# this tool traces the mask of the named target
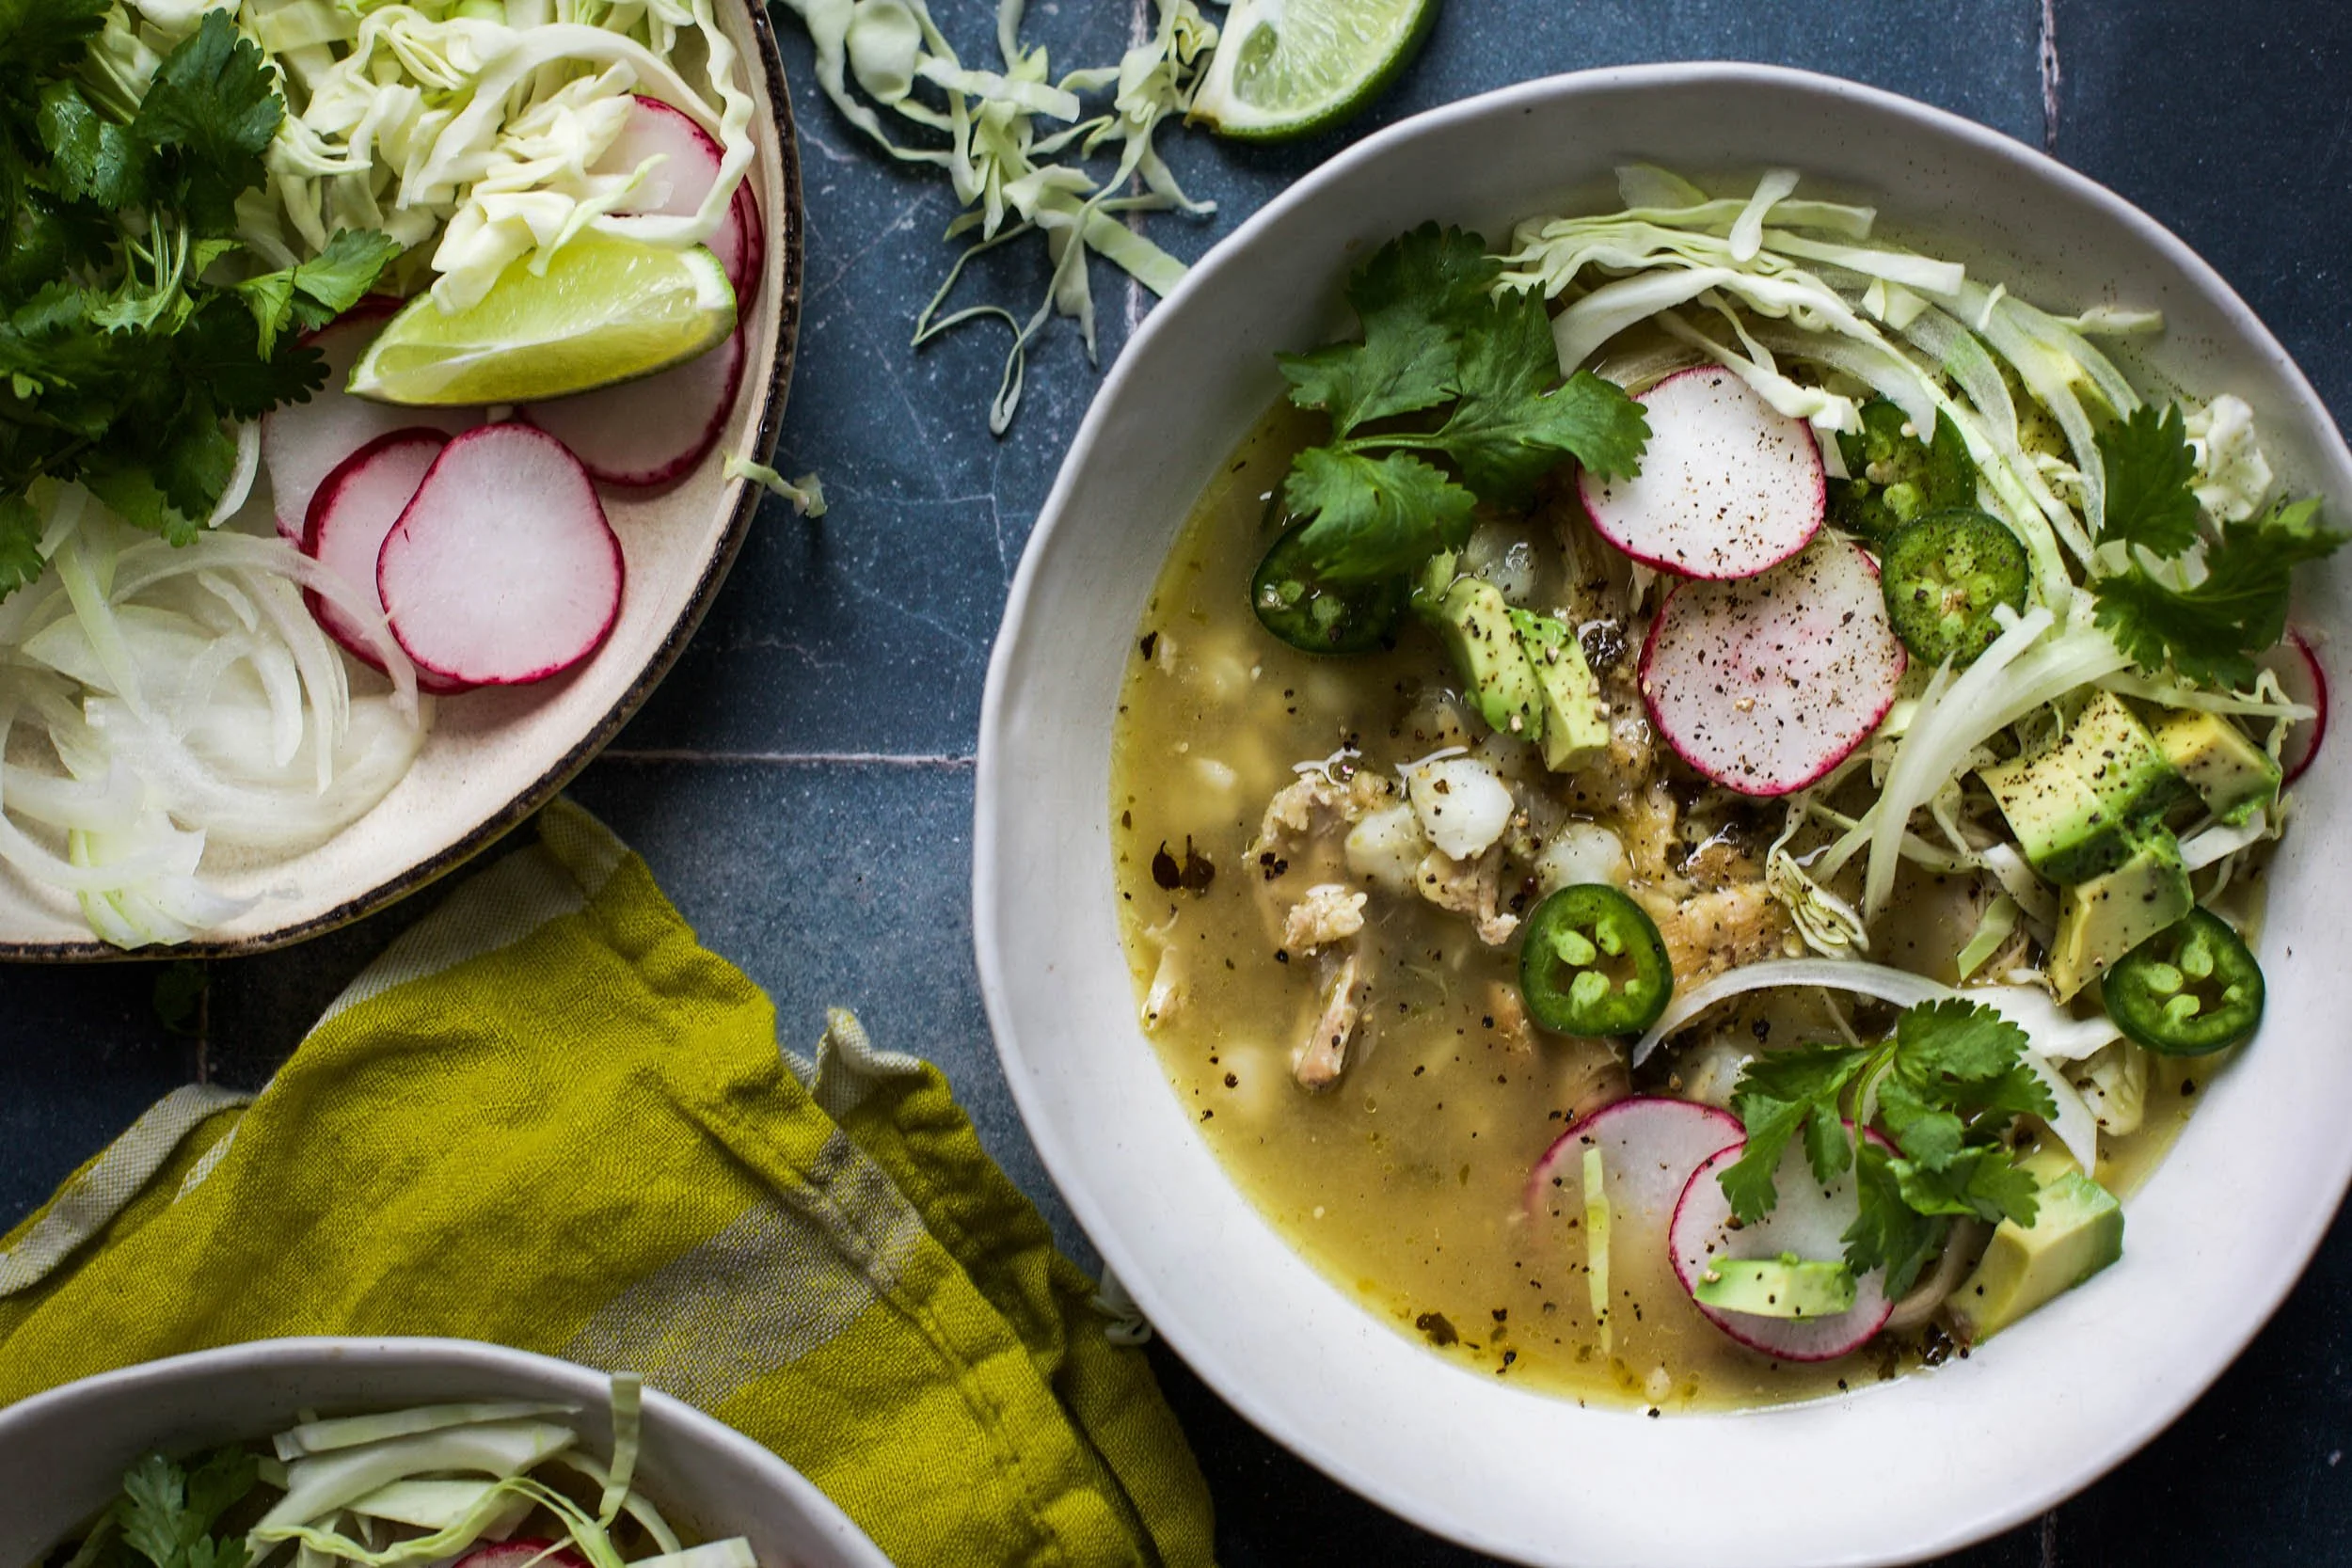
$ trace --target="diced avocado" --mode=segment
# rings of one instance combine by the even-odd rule
[[[2058,883],[2080,883],[2114,868],[2132,851],[2134,828],[2162,813],[2185,789],[2179,776],[2140,721],[2113,694],[2102,691],[2084,708],[2058,744],[2041,755],[1985,768],[1979,771],[2036,871]]]
[[[2169,831],[2157,826],[2135,834],[2127,859],[2113,870],[2062,890],[2058,918],[2045,974],[2058,1001],[2065,1002],[2144,940],[2173,925],[2194,907],[2195,900],[2176,839]]]
[[[1852,1308],[1858,1291],[1850,1266],[1842,1260],[1804,1260],[1793,1253],[1784,1253],[1773,1259],[1717,1259],[1701,1274],[1692,1288],[1693,1298],[1702,1305],[1724,1311],[1789,1320],[1829,1317]]]
[[[2173,710],[2161,716],[2152,730],[2157,745],[2215,817],[2229,825],[2237,826],[2276,800],[2281,783],[2281,767],[2232,722],[2218,715],[2194,710]]]
[[[1545,695],[1534,666],[1522,646],[1503,595],[1494,585],[1475,577],[1454,577],[1454,557],[1449,553],[1432,558],[1412,597],[1415,610],[1444,638],[1465,684],[1465,697],[1494,730],[1534,741],[1542,739]]]
[[[2124,1224],[2122,1210],[2114,1196],[2074,1168],[2071,1161],[2058,1161],[2049,1167],[2026,1163],[2041,1183],[2036,1221],[2029,1228],[2005,1219],[1997,1227],[1977,1269],[1945,1301],[1964,1340],[1979,1342],[2092,1275],[2121,1257]]]
[[[1509,616],[1534,671],[1543,695],[1542,750],[1547,767],[1555,771],[1566,771],[1587,765],[1606,753],[1611,738],[1608,709],[1573,631],[1560,621],[1514,608]]]

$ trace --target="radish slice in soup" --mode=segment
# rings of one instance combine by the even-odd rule
[[[2289,733],[2280,757],[2286,784],[2292,784],[2304,774],[2315,760],[2328,727],[2328,683],[2313,644],[2300,628],[2290,626],[2283,641],[2262,662],[2275,673],[2289,700],[2316,709],[2315,719],[2295,726]]]
[[[1584,1207],[1582,1154],[1596,1147],[1602,1152],[1605,1191],[1611,1203],[1612,1248],[1663,1248],[1677,1204],[1692,1172],[1711,1155],[1742,1141],[1742,1125],[1726,1112],[1687,1101],[1641,1096],[1616,1101],[1574,1124],[1554,1142],[1531,1173],[1523,1202],[1531,1218],[1549,1227],[1581,1217]]]
[[[1640,686],[1654,723],[1680,757],[1709,779],[1746,796],[1788,795],[1822,778],[1875,730],[1894,700],[1908,659],[1888,621],[1875,564],[1859,546],[1826,536],[1772,572],[1734,582],[1693,581],[1678,584],[1661,608],[1642,654]]]
[[[1707,365],[1671,374],[1640,395],[1651,432],[1638,476],[1611,478],[1586,471],[1580,477],[1581,499],[1596,531],[1637,561],[1666,572],[1700,578],[1740,578],[1759,574],[1801,551],[1819,531],[1825,514],[1826,483],[1820,453],[1807,422],[1780,414],[1730,371]]]
[[[1757,1222],[1736,1226],[1718,1177],[1740,1155],[1744,1143],[1722,1149],[1691,1174],[1673,1218],[1671,1229],[1672,1264],[1686,1291],[1692,1291],[1711,1262],[1732,1259],[1770,1259],[1791,1253],[1804,1259],[1842,1259],[1845,1233],[1858,1215],[1858,1196],[1851,1168],[1826,1186],[1812,1174],[1800,1144],[1791,1142],[1775,1172],[1778,1204]],[[1825,1361],[1855,1351],[1877,1334],[1893,1309],[1883,1291],[1883,1271],[1874,1270],[1857,1280],[1854,1305],[1843,1313],[1813,1319],[1783,1319],[1721,1310],[1694,1303],[1728,1337],[1766,1354],[1788,1361]]]

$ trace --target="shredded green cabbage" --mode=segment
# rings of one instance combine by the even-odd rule
[[[803,21],[814,45],[818,81],[842,115],[894,158],[943,168],[965,211],[947,228],[949,238],[974,237],[915,322],[914,347],[971,321],[1000,320],[1013,334],[990,415],[991,431],[1002,435],[1020,404],[1029,344],[1056,313],[1076,321],[1090,359],[1095,354],[1094,303],[1087,258],[1100,254],[1156,294],[1166,294],[1184,274],[1184,265],[1126,223],[1127,216],[1154,210],[1206,214],[1214,204],[1189,198],[1152,144],[1159,124],[1188,110],[1217,33],[1192,0],[1158,0],[1155,29],[1116,65],[1052,75],[1046,50],[1019,42],[1023,0],[1000,0],[996,42],[1001,71],[966,67],[919,0],[784,0]],[[941,313],[972,257],[1032,235],[1042,235],[1052,271],[1043,299],[1026,317],[993,302]],[[946,145],[909,146],[895,138],[873,105],[886,109],[917,132],[946,137]],[[1114,167],[1099,174],[1081,166],[1100,154],[1116,156]],[[1110,102],[1089,116],[1085,100],[1108,92]]]
[[[338,229],[379,229],[413,248],[439,236],[425,262],[437,302],[453,312],[479,300],[504,269],[521,260],[541,273],[564,243],[590,227],[667,245],[700,244],[715,232],[755,153],[750,129],[755,104],[743,86],[740,55],[706,0],[431,0],[388,4],[365,0],[245,0],[241,24],[279,68],[290,109],[268,153],[268,185],[240,204],[241,239],[279,266],[317,254]],[[611,166],[605,159],[642,91],[677,107],[714,137],[722,151],[720,177],[695,214],[675,217],[621,214],[647,170]],[[674,61],[692,57],[691,79]],[[402,265],[414,275],[418,250]]]

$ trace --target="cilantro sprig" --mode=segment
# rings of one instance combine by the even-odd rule
[[[143,1457],[124,1474],[120,1494],[98,1519],[72,1557],[73,1568],[246,1568],[250,1556],[243,1532],[214,1533],[221,1519],[252,1494],[260,1481],[260,1462],[252,1451],[230,1446],[184,1465],[155,1452]]]
[[[160,61],[142,100],[129,104],[86,63],[108,11],[107,0],[0,0],[0,596],[40,575],[40,517],[26,492],[39,479],[78,480],[128,521],[184,543],[212,513],[234,469],[235,445],[226,424],[309,396],[324,383],[324,362],[297,335],[334,318],[370,290],[401,246],[378,232],[339,232],[312,261],[260,274],[237,238],[236,203],[264,180],[263,157],[286,112],[272,66],[222,9],[205,12],[198,28]]]
[[[2107,478],[2103,540],[2122,542],[2127,559],[2122,569],[2092,578],[2097,622],[2136,663],[2155,673],[2169,667],[2188,681],[2241,689],[2257,676],[2253,656],[2274,646],[2284,633],[2294,567],[2335,551],[2348,535],[2321,526],[2316,499],[2280,504],[2257,518],[2226,523],[2208,538],[2193,486],[2195,461],[2180,408],[2144,406],[2096,439]],[[2191,583],[2182,573],[2152,571],[2150,561],[2179,560],[2201,546],[2202,576]]]
[[[1941,1245],[1957,1216],[2031,1225],[2037,1213],[2037,1183],[2016,1163],[2005,1137],[2018,1116],[2054,1117],[2050,1092],[2023,1058],[2027,1037],[2015,1025],[1983,1005],[1948,1000],[1909,1008],[1885,1041],[1855,1045],[1819,1044],[1769,1053],[1747,1064],[1731,1105],[1746,1132],[1744,1150],[1718,1178],[1737,1219],[1753,1224],[1780,1200],[1774,1176],[1791,1141],[1801,1138],[1807,1165],[1825,1183],[1855,1171],[1859,1215],[1844,1235],[1847,1262],[1857,1275],[1883,1266],[1890,1296],[1903,1293]],[[1886,1140],[1852,1136],[1856,1125],[1872,1128]]]
[[[1599,473],[1636,473],[1648,434],[1641,407],[1615,386],[1581,371],[1562,384],[1549,320],[1541,301],[1530,293],[1492,293],[1502,267],[1479,235],[1428,223],[1380,247],[1350,279],[1345,293],[1362,325],[1363,338],[1278,358],[1294,404],[1329,415],[1333,438],[1298,455],[1284,486],[1286,505],[1307,522],[1298,538],[1306,558],[1327,582],[1361,582],[1407,574],[1430,556],[1466,542],[1477,504],[1523,505],[1542,475],[1569,456]]]

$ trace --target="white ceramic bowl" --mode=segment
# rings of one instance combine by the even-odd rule
[[[1247,1417],[1341,1481],[1432,1530],[1501,1556],[1541,1563],[1819,1565],[1924,1559],[2032,1516],[2112,1466],[2188,1406],[2265,1322],[2318,1243],[2352,1173],[2352,1065],[2334,996],[2346,951],[2338,871],[2352,842],[2351,770],[2332,752],[2302,783],[2296,825],[2275,874],[2261,956],[2270,982],[2269,1022],[2246,1056],[2212,1084],[2176,1151],[2129,1205],[2125,1259],[1963,1362],[1801,1408],[1654,1419],[1565,1402],[1471,1373],[1392,1331],[1295,1254],[1219,1169],[1141,1035],[1117,931],[1108,822],[1110,730],[1124,652],[1166,553],[1196,494],[1280,388],[1270,350],[1311,346],[1344,323],[1338,285],[1359,250],[1433,216],[1502,234],[1511,220],[1606,193],[1610,167],[1634,157],[1720,179],[1791,165],[1830,193],[1859,197],[2029,298],[2066,308],[2110,300],[2163,309],[2171,325],[2146,360],[2185,388],[2244,395],[2281,475],[2352,519],[2352,456],[2288,356],[2217,274],[2153,221],[2090,182],[1992,131],[1894,96],[1811,74],[1737,65],[1672,65],[1582,72],[1514,87],[1412,119],[1336,157],[1247,222],[1159,306],[1104,383],[1027,546],[993,661],[978,742],[975,896],[979,975],[1004,1065],[1036,1146],[1100,1251],[1178,1353]],[[2344,574],[2312,573],[2300,615],[2322,628],[2342,621]]]
[[[589,1448],[609,1457],[611,1435],[607,1375],[569,1362],[474,1341],[448,1339],[310,1338],[259,1341],[165,1359],[82,1380],[0,1411],[0,1563],[33,1563],[119,1490],[123,1470],[148,1451],[182,1452],[282,1432],[305,1409],[338,1414],[485,1398],[573,1402]],[[745,1535],[763,1568],[890,1568],[886,1559],[810,1481],[754,1441],[677,1400],[649,1390],[644,1397],[639,1484],[678,1528],[707,1539]]]

